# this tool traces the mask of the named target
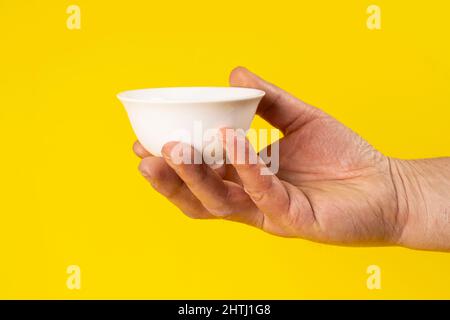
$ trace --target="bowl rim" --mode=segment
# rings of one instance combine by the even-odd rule
[[[175,103],[180,104],[192,104],[221,102],[244,101],[251,100],[264,97],[266,93],[262,90],[255,88],[232,86],[182,86],[180,87],[160,87],[146,88],[122,91],[116,95],[120,101],[129,102],[135,102],[155,104],[171,104]],[[255,94],[242,97],[217,98],[205,99],[201,100],[189,99],[174,99],[154,100],[143,98],[139,98],[127,96],[131,93],[140,91],[144,91],[161,90],[182,89],[242,89],[245,91],[252,92]]]

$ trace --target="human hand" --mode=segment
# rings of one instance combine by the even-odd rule
[[[232,163],[215,170],[205,164],[177,164],[170,156],[177,142],[171,142],[162,147],[163,158],[151,156],[137,141],[133,149],[142,159],[139,169],[157,191],[164,195],[187,215],[194,218],[221,218],[246,223],[278,236],[297,237],[327,243],[351,245],[384,245],[399,244],[420,248],[429,248],[426,236],[421,240],[405,238],[405,228],[409,237],[415,237],[413,230],[416,226],[407,223],[412,213],[404,208],[405,188],[401,188],[402,165],[399,160],[390,159],[379,152],[354,132],[324,112],[299,100],[277,87],[263,80],[246,69],[239,67],[230,74],[230,85],[257,88],[267,92],[256,113],[282,131],[284,136],[279,142],[279,170],[276,175],[261,175],[260,170],[265,164],[246,164]],[[255,153],[247,140],[246,153]],[[229,149],[229,144],[223,143]]]

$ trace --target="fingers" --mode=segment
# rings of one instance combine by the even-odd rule
[[[317,117],[324,116],[324,112],[294,97],[288,93],[254,74],[245,68],[241,67],[237,67],[231,72],[229,81],[231,86],[249,87],[259,89],[266,92],[258,108],[257,113],[271,124],[285,133],[294,131],[306,123]]]
[[[214,171],[218,173],[221,177],[227,180],[233,181],[237,182],[239,181],[236,181],[236,176],[233,171],[235,170],[233,168],[229,166],[224,165],[214,169]],[[142,159],[146,158],[147,157],[153,157],[153,155],[146,150],[139,141],[136,141],[133,145],[133,150],[136,155]]]
[[[290,199],[285,187],[275,175],[269,174],[269,170],[258,156],[249,142],[244,135],[235,134],[234,130],[230,129],[222,129],[222,140],[226,150],[227,154],[232,159],[229,159],[236,170],[246,192],[258,208],[265,214],[273,220],[282,222],[284,212],[288,214],[290,203]]]
[[[142,175],[150,182],[154,189],[167,198],[189,217],[206,219],[217,218],[209,212],[192,192],[184,182],[166,162],[163,158],[155,157],[146,150],[137,140],[132,147],[137,156],[143,159],[139,165],[139,169]],[[213,170],[220,176],[229,180],[238,179],[233,174],[234,168],[225,165]],[[227,219],[249,223],[246,218],[242,218],[237,214],[231,214]],[[232,193],[236,193],[233,190],[236,186],[231,186]],[[232,195],[234,198],[236,195]]]
[[[145,158],[151,156],[152,156],[141,144],[139,141],[136,141],[133,145],[133,150],[137,156],[141,158]]]
[[[186,185],[170,167],[166,163],[163,158],[157,157],[147,157],[142,160],[139,166],[139,169],[142,174],[151,184],[155,189],[157,191],[166,197],[189,217],[194,218],[215,218],[204,207],[201,203],[192,193]]]
[[[237,183],[223,181],[219,175],[207,165],[203,163],[199,164],[195,164],[193,160],[196,155],[197,151],[190,146],[181,143],[171,142],[163,146],[162,153],[167,163],[185,183],[189,189],[193,194],[209,212],[218,217],[222,217],[249,212],[254,206],[250,199],[241,187]],[[184,161],[180,161],[180,157],[184,157]]]

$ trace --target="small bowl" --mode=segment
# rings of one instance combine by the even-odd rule
[[[167,88],[156,88],[136,90],[121,92],[117,96],[124,106],[127,112],[133,129],[138,139],[145,149],[154,155],[161,156],[161,150],[164,144],[170,141],[179,141],[191,144],[198,150],[202,151],[210,132],[224,127],[228,128],[248,130],[257,108],[265,92],[257,89],[236,87],[169,87]]]

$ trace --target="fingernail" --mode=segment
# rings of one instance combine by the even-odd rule
[[[150,173],[145,166],[144,167],[142,163],[140,163],[138,167],[138,169],[142,176],[143,176],[148,179],[151,179],[151,177]]]
[[[154,189],[158,190],[158,187],[157,180],[153,178],[153,176],[148,173],[148,172],[144,170],[140,170],[140,171],[142,175],[150,184]]]
[[[168,155],[166,156],[170,157],[169,159],[173,164],[178,165],[186,162],[184,160],[185,156],[186,157],[190,159],[191,153],[191,149],[190,145],[183,143],[180,142],[172,146]]]
[[[174,157],[173,152],[177,147],[180,144],[176,142],[170,142],[163,146],[163,147],[161,151],[163,158],[169,161],[173,161]]]
[[[148,179],[151,179],[151,177],[148,173],[148,172],[140,168],[139,169],[139,170],[142,176]]]

